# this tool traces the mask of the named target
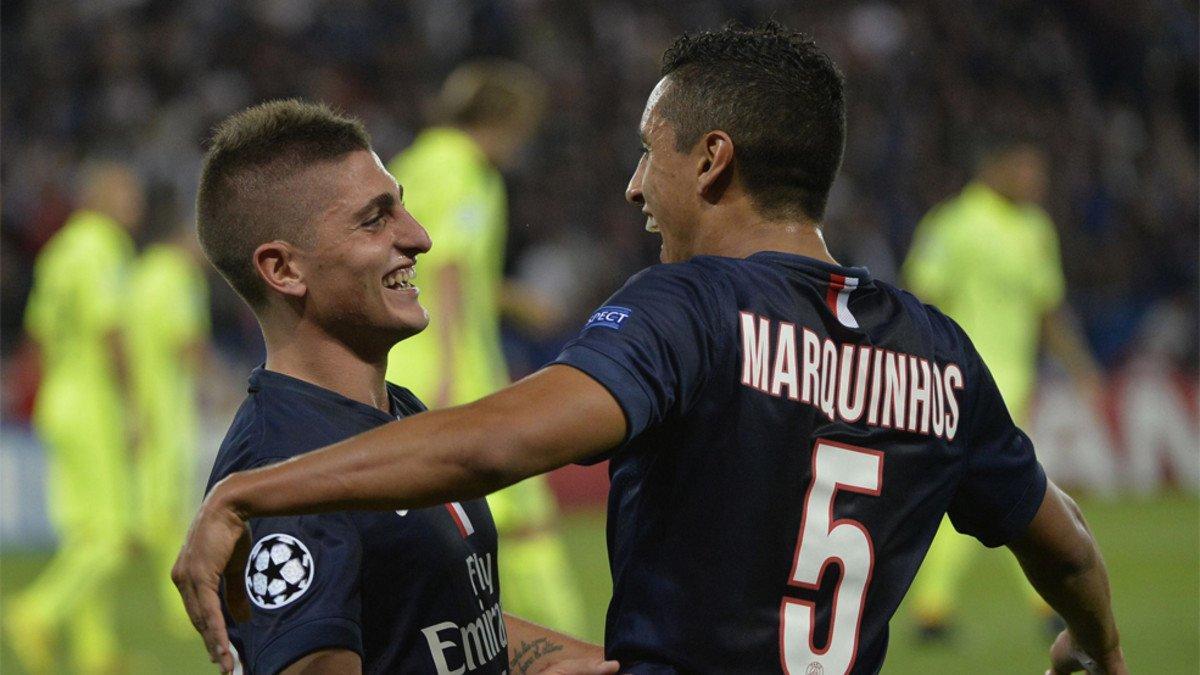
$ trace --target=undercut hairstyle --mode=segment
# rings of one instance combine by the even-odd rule
[[[846,120],[842,76],[830,58],[808,37],[771,21],[754,28],[731,24],[718,31],[686,34],[678,38],[663,54],[661,76],[670,76],[671,86],[660,101],[660,113],[676,133],[676,148],[681,152],[689,152],[705,133],[719,129],[731,136],[738,175],[761,212],[772,217],[806,217],[818,221],[823,218],[827,197],[843,155]]]
[[[253,253],[261,244],[279,239],[301,246],[311,246],[314,240],[312,220],[321,203],[312,186],[301,184],[297,179],[315,164],[335,160],[350,152],[371,149],[369,134],[358,120],[340,115],[324,105],[291,99],[262,103],[232,115],[217,126],[204,159],[197,200],[197,227],[199,240],[208,259],[252,308],[259,308],[266,303],[266,288],[253,263]]]

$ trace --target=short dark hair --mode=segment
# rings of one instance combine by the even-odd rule
[[[350,152],[370,149],[370,137],[359,121],[338,114],[325,105],[292,99],[264,102],[232,115],[217,126],[205,156],[197,200],[197,231],[205,255],[247,303],[256,308],[266,303],[265,288],[253,265],[253,252],[260,244],[280,238],[301,245],[311,244],[312,195],[286,189],[286,182],[314,163],[332,160]]]
[[[663,55],[661,74],[673,83],[660,104],[660,114],[674,127],[678,151],[689,151],[705,132],[724,130],[734,141],[736,164],[743,184],[765,214],[793,217],[802,214],[819,221],[823,216],[828,194],[842,158],[846,125],[842,76],[830,58],[808,37],[771,21],[753,28],[730,23],[719,31],[680,35]]]

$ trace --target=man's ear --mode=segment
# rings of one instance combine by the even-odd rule
[[[257,272],[269,289],[287,296],[301,298],[307,294],[307,287],[302,269],[297,260],[297,250],[287,242],[276,240],[259,245],[253,253],[253,263]]]
[[[701,197],[711,204],[717,202],[729,185],[733,177],[734,149],[731,137],[725,132],[720,130],[714,130],[705,134],[698,143],[699,158],[698,167],[698,191]]]

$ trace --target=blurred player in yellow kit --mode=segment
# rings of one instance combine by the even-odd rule
[[[1089,404],[1095,401],[1100,382],[1099,371],[1064,307],[1064,282],[1056,231],[1047,213],[1039,205],[1047,190],[1047,159],[1040,149],[1026,143],[995,144],[984,156],[975,181],[967,185],[959,195],[935,207],[918,225],[911,252],[902,269],[907,287],[926,303],[934,304],[959,323],[975,343],[1017,424],[1025,426],[1036,381],[1039,343],[1044,339],[1047,350],[1059,359]],[[955,591],[978,544],[954,532],[945,519],[914,583],[913,600],[922,637],[938,638],[944,635],[954,608]],[[1020,578],[1032,608],[1048,621],[1053,613],[1023,578],[1014,563],[1015,580]]]
[[[4,625],[12,647],[27,670],[35,673],[52,671],[59,629],[65,629],[70,638],[75,672],[93,673],[117,671],[113,578],[128,559],[128,449],[123,399],[128,380],[120,335],[121,313],[127,304],[123,284],[134,251],[130,233],[139,226],[144,210],[144,194],[138,178],[127,167],[114,163],[96,163],[82,171],[82,208],[74,213],[39,253],[25,317],[26,330],[40,348],[43,372],[32,421],[47,454],[49,513],[59,535],[59,549],[43,573],[7,607]]]
[[[537,75],[517,64],[497,59],[464,64],[449,76],[438,98],[438,114],[445,125],[422,131],[407,150],[392,160],[388,168],[405,188],[405,207],[424,225],[435,245],[419,264],[421,299],[431,316],[429,329],[397,345],[389,355],[388,380],[403,383],[433,408],[472,402],[509,384],[500,338],[500,315],[505,302],[504,251],[507,234],[507,197],[500,168],[510,165],[538,127],[544,106],[545,85]],[[582,610],[557,528],[557,507],[544,477],[537,476],[487,497],[500,537],[502,600],[505,610],[577,635],[583,628]]]
[[[197,446],[197,375],[208,348],[209,319],[207,283],[197,261],[196,243],[189,229],[181,227],[171,236],[150,244],[134,264],[128,278],[124,317],[125,341],[130,377],[130,412],[136,424],[134,518],[135,532],[159,571],[169,569],[186,532],[189,514],[199,499],[193,474],[194,450]],[[191,625],[178,603],[176,591],[167,573],[154,576],[168,627],[184,635],[191,635]]]

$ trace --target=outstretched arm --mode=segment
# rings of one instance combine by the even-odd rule
[[[605,660],[602,646],[585,642],[505,613],[504,617],[508,638],[509,672],[515,675],[531,675],[535,673],[585,673],[597,675],[612,675],[618,671],[618,662]]]
[[[482,496],[527,477],[596,455],[620,444],[626,433],[625,415],[612,395],[592,378],[569,366],[553,365],[473,404],[420,414],[367,432],[335,445],[264,468],[233,474],[216,485],[202,504],[172,573],[191,619],[204,638],[212,660],[228,672],[233,666],[218,596],[219,582],[249,518],[342,510],[386,510],[422,507]],[[237,593],[238,584],[231,584],[230,593]]]
[[[1041,506],[1025,533],[1009,545],[1033,585],[1052,607],[1061,614],[1068,626],[1051,648],[1053,673],[1067,673],[1085,669],[1090,672],[1120,674],[1127,672],[1111,607],[1111,597],[1106,569],[1098,547],[1079,509],[1072,499],[1050,482]]]

